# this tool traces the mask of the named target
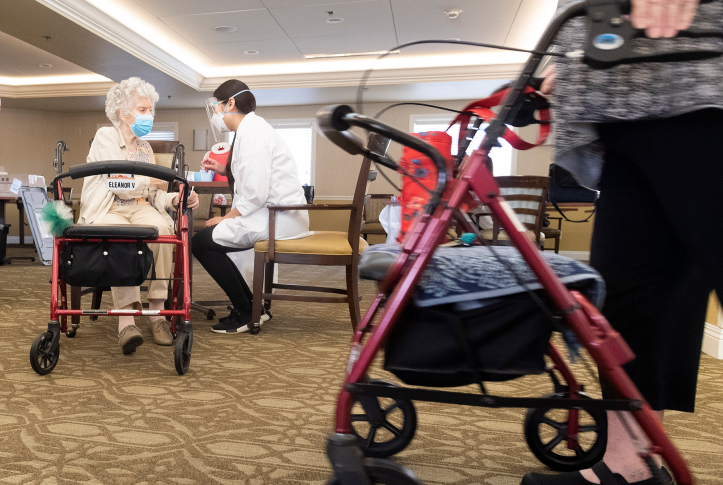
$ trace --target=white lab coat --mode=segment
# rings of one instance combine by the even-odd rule
[[[213,240],[218,244],[229,247],[251,248],[257,241],[269,239],[268,225],[269,219],[268,205],[282,205],[307,204],[300,181],[297,167],[291,152],[282,138],[263,118],[252,112],[244,117],[237,130],[230,170],[231,168],[235,181],[233,207],[240,211],[240,216],[223,220],[213,231]],[[278,211],[276,218],[275,237],[280,240],[301,238],[310,235],[308,211]]]

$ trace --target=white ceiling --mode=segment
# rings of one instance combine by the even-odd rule
[[[20,81],[24,78],[30,77],[35,78],[49,76],[74,76],[93,75],[94,73],[53,54],[0,31],[0,77],[3,82],[11,83],[15,80]],[[52,67],[40,67],[41,64],[50,64]]]
[[[134,3],[141,6],[181,37],[210,57],[218,66],[251,65],[272,62],[304,62],[304,55],[371,52],[389,49],[400,44],[419,40],[458,38],[469,41],[505,44],[523,0],[250,0],[234,1],[220,0],[200,2],[196,0],[111,0],[132,9]],[[469,48],[448,45],[443,47],[429,46],[414,48],[415,55],[433,54],[468,53]],[[229,33],[218,33],[213,29],[220,26],[235,27],[237,31]],[[450,9],[461,9],[462,13],[455,19],[448,18],[445,11]],[[326,23],[327,18],[344,18],[342,23]],[[258,50],[259,55],[244,55],[244,50]],[[534,0],[539,3],[546,0]]]

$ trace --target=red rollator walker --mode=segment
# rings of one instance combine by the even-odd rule
[[[191,355],[193,336],[190,314],[191,308],[189,233],[187,211],[189,188],[188,182],[174,170],[148,163],[121,161],[104,161],[72,166],[67,173],[58,173],[53,182],[55,201],[62,200],[62,179],[69,177],[74,180],[91,176],[116,174],[139,175],[160,179],[171,184],[178,181],[179,193],[179,207],[176,212],[175,235],[158,235],[158,227],[139,225],[73,225],[65,229],[62,236],[54,239],[53,248],[50,320],[47,330],[37,337],[30,348],[30,360],[33,370],[42,375],[49,374],[58,363],[60,351],[59,343],[60,335],[65,333],[70,339],[76,335],[77,325],[68,326],[68,316],[162,316],[171,318],[171,332],[175,337],[174,362],[178,374],[183,375],[188,371]],[[152,254],[147,244],[175,244],[176,251],[169,303],[170,308],[164,310],[68,309],[67,285],[87,287],[138,286],[145,280],[153,260]],[[134,268],[130,271],[117,271],[126,274],[131,273],[135,281],[115,281],[114,264]],[[84,264],[79,259],[97,255],[98,259],[85,262],[86,271],[70,271],[71,266]],[[82,255],[77,260],[74,255]]]
[[[531,240],[509,205],[505,202],[490,169],[489,152],[509,133],[507,125],[514,125],[539,95],[531,96],[534,75],[558,31],[571,18],[588,15],[589,36],[585,51],[553,55],[575,57],[598,69],[621,63],[687,60],[722,55],[716,51],[704,51],[638,55],[630,51],[627,41],[640,34],[623,15],[630,10],[629,0],[589,0],[571,6],[553,20],[504,99],[502,109],[490,123],[479,149],[462,160],[450,190],[445,191],[453,177],[442,156],[432,145],[369,117],[357,114],[348,106],[329,106],[318,113],[319,126],[326,137],[352,155],[358,154],[389,169],[401,171],[399,164],[383,155],[390,139],[433,160],[439,180],[423,213],[418,215],[400,247],[381,270],[379,291],[353,337],[346,378],[336,403],[335,432],[328,438],[327,451],[334,473],[329,485],[420,484],[412,474],[397,464],[381,459],[401,451],[413,438],[416,422],[413,400],[483,407],[506,407],[529,408],[524,433],[534,455],[553,470],[567,471],[587,468],[603,458],[607,439],[607,411],[627,412],[620,417],[629,425],[631,415],[647,438],[639,441],[639,455],[662,485],[662,476],[651,455],[661,455],[679,485],[690,485],[694,482],[688,467],[649,406],[621,367],[635,357],[622,338],[582,293],[566,287]],[[541,344],[551,364],[545,368],[554,385],[554,393],[540,398],[501,397],[487,393],[482,381],[503,380],[519,376],[500,376],[480,362],[466,335],[461,335],[457,352],[468,365],[466,370],[456,369],[438,379],[426,379],[433,371],[398,364],[393,371],[404,383],[429,387],[453,387],[477,382],[482,394],[404,387],[368,378],[370,366],[381,349],[386,346],[385,367],[390,369],[390,354],[397,354],[404,333],[426,332],[421,320],[436,318],[431,312],[412,312],[424,273],[434,271],[436,257],[449,248],[437,248],[447,241],[448,230],[456,222],[475,235],[478,249],[485,241],[462,207],[472,196],[476,205],[486,205],[534,276],[539,291],[524,293],[512,302],[519,306],[523,297],[536,306],[543,323],[571,335],[587,351],[598,367],[599,379],[609,392],[610,399],[593,399],[586,395],[558,350],[546,338]],[[543,441],[539,433],[540,424],[550,424],[544,413],[556,409],[568,410],[566,419],[552,424],[557,433],[548,442]],[[417,354],[430,354],[443,343],[442,338],[419,341]],[[368,146],[348,129],[361,127],[370,133]],[[583,446],[580,435],[592,431],[597,436],[592,446]],[[390,412],[402,411],[403,425],[392,423],[386,418]],[[361,421],[370,426],[368,436],[361,436],[353,425]],[[720,36],[720,32],[681,32],[681,36]],[[583,411],[594,418],[594,425],[583,424],[579,419]],[[386,431],[389,439],[381,442],[374,437],[376,430]],[[457,331],[452,314],[445,331],[453,333]],[[482,318],[472,322],[480,328],[488,323]],[[385,408],[378,399],[393,400],[393,404]],[[497,256],[499,249],[480,248]],[[432,355],[416,355],[417,363]],[[354,405],[361,406],[363,413],[353,413]],[[556,453],[559,446],[567,447],[567,453]],[[496,349],[502,360],[507,349]],[[483,269],[473,268],[476,275],[483,274]],[[519,332],[511,340],[524,337]]]

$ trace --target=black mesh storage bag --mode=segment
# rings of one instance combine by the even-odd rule
[[[464,311],[455,310],[453,304],[421,308],[410,302],[392,329],[386,342],[384,368],[394,374],[407,384],[432,387],[454,387],[476,383],[470,362],[476,361],[480,377],[484,381],[504,381],[531,374],[539,374],[545,371],[545,355],[552,332],[552,324],[528,294],[521,293],[492,300],[481,308]]]

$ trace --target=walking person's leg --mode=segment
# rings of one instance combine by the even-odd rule
[[[601,138],[607,149],[601,184],[591,251],[591,265],[601,273],[606,282],[607,292],[603,313],[615,329],[619,331],[637,357],[624,368],[661,419],[665,409],[693,412],[698,369],[708,295],[715,285],[720,293],[723,257],[723,201],[716,186],[723,174],[723,142],[717,134],[723,129],[723,113],[699,113],[666,120],[600,125]],[[620,420],[611,414],[606,465],[629,483],[646,483],[650,475]],[[591,469],[580,473],[551,476],[529,475],[522,482],[530,485],[600,483],[599,478]]]

